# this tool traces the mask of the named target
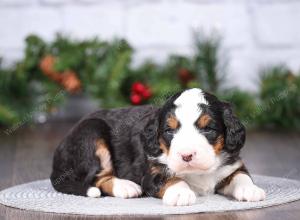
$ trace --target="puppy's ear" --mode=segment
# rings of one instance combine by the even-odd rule
[[[159,122],[158,113],[155,113],[154,117],[151,117],[148,122],[144,128],[143,133],[141,133],[141,140],[142,140],[144,144],[144,148],[147,153],[148,154],[155,157],[161,154],[161,150],[159,146],[158,137]]]
[[[236,116],[235,116],[229,103],[227,103],[223,102],[223,117],[225,128],[225,148],[229,151],[239,151],[243,146],[245,142],[246,134],[245,128],[244,126]]]

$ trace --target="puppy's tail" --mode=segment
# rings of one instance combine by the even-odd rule
[[[51,181],[52,185],[56,191],[67,194],[71,194],[75,195],[86,196],[87,194],[87,190],[90,187],[82,183],[76,181],[66,180],[61,183],[59,179],[58,181],[55,177],[54,180],[51,175]]]

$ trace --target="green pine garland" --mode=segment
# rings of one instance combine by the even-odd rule
[[[66,91],[62,86],[48,78],[41,70],[39,66],[43,57],[50,55],[55,57],[55,64],[54,69],[58,72],[69,70],[74,71],[81,82],[82,92],[98,100],[101,107],[117,107],[131,105],[132,84],[136,82],[141,82],[151,89],[152,95],[149,99],[143,100],[140,104],[152,103],[158,105],[162,104],[167,97],[184,88],[200,87],[215,94],[221,98],[232,103],[239,117],[250,127],[295,128],[300,129],[299,105],[300,83],[300,77],[292,73],[286,67],[276,67],[265,70],[262,75],[259,93],[254,94],[235,88],[224,89],[222,86],[226,80],[226,62],[220,59],[220,52],[221,38],[216,35],[207,37],[201,34],[195,34],[195,53],[190,56],[171,55],[163,65],[158,65],[150,61],[134,68],[131,65],[133,49],[125,40],[117,39],[110,42],[96,39],[78,41],[58,34],[54,41],[49,43],[35,35],[27,36],[26,41],[26,47],[24,53],[24,59],[9,68],[5,68],[0,64],[0,125],[11,127],[30,121],[30,113],[37,111],[47,112],[62,102],[64,96],[59,94]]]

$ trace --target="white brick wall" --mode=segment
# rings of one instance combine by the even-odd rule
[[[31,33],[37,34],[43,38],[49,40],[54,37],[54,32],[59,32],[63,30],[63,26],[61,9],[54,8],[50,7],[39,7],[35,6],[31,7],[9,7],[7,8],[2,6],[0,9],[0,48],[4,48],[9,51],[11,49],[21,49],[23,45],[24,38]],[[6,53],[2,55],[6,58]]]
[[[95,5],[89,5],[85,6],[79,5],[74,5],[63,8],[64,32],[65,32],[76,38],[92,38],[98,35],[102,39],[111,39],[115,36],[124,36],[124,12],[122,6],[119,4],[109,4],[105,5],[101,4],[97,4]]]
[[[77,38],[88,38],[96,35],[103,39],[110,39],[116,36],[125,37],[136,49],[135,64],[142,62],[145,58],[151,58],[158,62],[163,62],[170,53],[188,54],[192,52],[191,36],[192,30],[198,29],[209,31],[217,29],[224,37],[224,47],[226,54],[230,60],[229,69],[230,84],[239,86],[243,88],[252,90],[256,88],[257,73],[260,68],[272,64],[285,63],[296,71],[300,71],[300,0],[168,0],[0,0],[0,56],[4,57],[6,63],[10,63],[22,57],[22,52],[25,36],[31,33],[35,33],[48,40],[52,39],[57,32],[65,33]]]

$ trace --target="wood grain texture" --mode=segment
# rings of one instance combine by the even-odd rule
[[[15,133],[8,136],[4,134],[0,136],[0,190],[10,186],[36,180],[48,178],[51,170],[52,158],[54,150],[62,138],[73,124],[67,123],[51,123],[32,128],[20,129]],[[282,177],[300,180],[300,145],[300,134],[289,134],[257,132],[248,134],[246,146],[242,152],[245,163],[251,173]],[[204,219],[211,220],[234,220],[238,219],[265,220],[275,220],[279,219],[292,220],[300,220],[300,201],[287,204],[268,208],[245,211],[219,213],[163,216],[159,217],[155,216],[131,216],[122,216],[100,217],[73,215],[65,215],[27,211],[7,207],[0,205],[0,220],[18,219],[23,220],[28,219],[33,220],[54,219],[120,219],[126,219],[130,218],[137,219],[164,219],[169,220],[173,219],[184,220],[194,219],[200,220]]]

